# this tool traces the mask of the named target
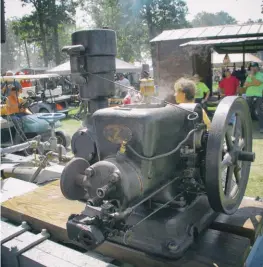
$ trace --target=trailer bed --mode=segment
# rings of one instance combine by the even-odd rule
[[[195,244],[185,253],[184,257],[178,260],[167,260],[147,255],[142,252],[116,244],[107,241],[97,248],[96,252],[124,263],[128,263],[140,267],[160,267],[164,266],[169,267],[177,267],[181,266],[188,267],[242,267],[246,262],[246,267],[263,267],[263,243],[262,239],[263,211],[263,203],[249,198],[244,199],[239,209],[234,215],[230,216],[221,214],[210,227],[200,236]],[[41,232],[42,229],[46,229],[50,235],[49,239],[66,244],[70,242],[67,235],[66,228],[66,223],[70,214],[75,213],[80,213],[84,208],[85,204],[77,201],[71,201],[64,198],[60,190],[59,181],[56,181],[44,186],[32,189],[31,191],[22,195],[14,197],[2,203],[2,216],[9,220],[10,222],[19,224],[25,221],[29,224],[34,231]],[[53,265],[45,265],[50,267]]]

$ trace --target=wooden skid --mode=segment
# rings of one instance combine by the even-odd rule
[[[248,254],[250,250],[250,245],[258,236],[262,227],[263,219],[263,204],[250,199],[245,199],[242,203],[240,210],[235,214],[231,216],[220,215],[211,227],[214,229],[209,229],[199,238],[197,242],[191,249],[187,251],[184,257],[176,261],[169,261],[151,256],[145,254],[145,253],[109,242],[104,242],[96,251],[120,261],[129,263],[139,267],[157,267],[168,266],[175,267],[179,266],[190,267],[206,267],[211,266],[236,267],[243,266]],[[80,213],[84,208],[85,204],[77,201],[71,201],[64,198],[61,193],[58,180],[45,186],[36,189],[21,196],[15,197],[7,201],[2,204],[2,216],[12,221],[21,223],[23,221],[28,222],[34,230],[40,231],[44,228],[48,230],[53,240],[57,240],[61,242],[69,242],[66,230],[66,223],[69,216],[73,213]]]

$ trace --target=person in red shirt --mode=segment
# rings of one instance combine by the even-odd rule
[[[21,80],[20,83],[22,87],[22,88],[31,87],[32,87],[32,82],[29,80]],[[16,75],[25,75],[25,73],[21,72],[17,72]]]
[[[226,77],[220,81],[222,82],[219,83],[219,87],[221,90],[220,95],[223,96],[233,96],[237,94],[238,89],[239,85],[239,81],[235,76],[231,76],[231,73],[229,69],[227,69],[225,73]]]

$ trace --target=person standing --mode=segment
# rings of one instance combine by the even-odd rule
[[[238,91],[239,84],[239,80],[234,76],[232,76],[230,71],[228,68],[225,72],[225,78],[223,78],[219,84],[220,91],[220,95],[223,97],[224,96],[232,96],[237,95]]]
[[[254,106],[254,98],[256,98],[256,102],[255,107],[258,107],[258,117],[259,123],[260,133],[263,133],[263,74],[259,69],[259,64],[256,62],[252,62],[250,66],[250,74],[246,79],[244,86],[246,90],[246,97],[251,113]]]
[[[195,101],[196,103],[205,104],[207,101],[210,95],[210,91],[208,87],[207,87],[205,83],[201,82],[201,79],[199,75],[197,74],[195,74],[193,78],[196,85],[195,97]]]
[[[126,77],[125,79],[124,74],[120,73],[122,74],[119,74],[119,79],[117,80],[115,84],[117,85],[116,91],[116,95],[122,98],[124,98],[128,92],[128,88],[126,88],[131,86],[130,82]]]

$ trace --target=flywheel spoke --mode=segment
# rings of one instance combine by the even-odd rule
[[[239,149],[242,150],[245,148],[245,142],[243,138],[239,140]]]
[[[233,144],[231,130],[229,129],[230,130],[226,131],[225,137],[226,143],[228,150],[228,151],[232,150],[233,146]]]
[[[221,171],[223,171],[229,166],[232,164],[231,157],[229,153],[226,153],[223,158],[222,162],[221,163]]]
[[[232,186],[233,181],[232,181],[234,170],[234,166],[230,166],[227,171],[225,186],[225,195],[228,196],[229,196],[231,192]]]
[[[236,120],[234,130],[234,138],[236,146],[240,145],[239,144],[239,140],[241,136],[242,130],[240,117],[238,116],[236,116]]]
[[[234,170],[234,174],[237,185],[240,183],[241,179],[241,168],[237,165]]]

